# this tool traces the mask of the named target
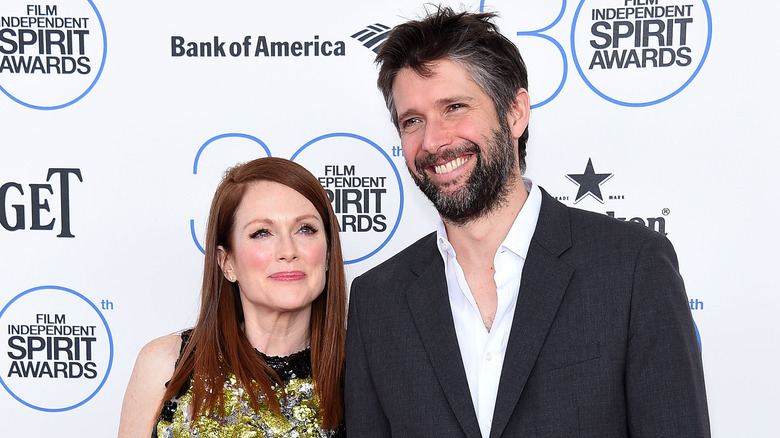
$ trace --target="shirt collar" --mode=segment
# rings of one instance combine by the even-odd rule
[[[499,249],[502,247],[508,249],[525,260],[530,246],[530,242],[534,232],[538,219],[542,201],[541,191],[537,185],[533,184],[532,180],[527,178],[522,178],[525,187],[529,194],[523,206],[515,219]],[[437,247],[446,265],[448,257],[455,258],[455,252],[447,237],[445,225],[443,221],[439,218],[436,232],[437,238]]]

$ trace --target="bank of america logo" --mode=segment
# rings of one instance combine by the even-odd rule
[[[375,24],[369,25],[364,29],[350,36],[363,43],[364,46],[373,50],[376,54],[381,46],[381,44],[387,37],[391,29],[387,26],[376,22]]]

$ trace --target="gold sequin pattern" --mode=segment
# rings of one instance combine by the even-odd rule
[[[176,401],[178,405],[171,421],[160,421],[157,425],[158,436],[162,438],[192,438],[203,437],[226,438],[327,438],[333,436],[333,432],[320,427],[322,421],[319,411],[319,400],[315,392],[313,378],[291,378],[285,387],[286,399],[282,398],[282,394],[278,385],[274,389],[281,403],[281,415],[274,412],[265,402],[261,401],[259,412],[255,412],[252,408],[247,393],[238,385],[234,375],[229,375],[224,386],[224,411],[229,415],[221,417],[214,413],[223,412],[218,405],[209,416],[200,416],[193,421],[189,420],[192,398],[191,389]]]

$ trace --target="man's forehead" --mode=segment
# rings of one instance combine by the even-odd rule
[[[393,81],[392,91],[396,106],[400,103],[398,98],[403,97],[407,99],[416,100],[426,95],[440,103],[446,103],[452,100],[459,100],[477,97],[474,95],[484,93],[482,87],[475,82],[467,70],[458,64],[445,59],[430,63],[427,71],[420,72],[410,67],[405,67],[398,72]]]
[[[441,74],[442,70],[448,71],[461,69],[465,73],[467,74],[466,70],[456,62],[454,62],[448,58],[443,58],[427,62],[422,65],[414,67],[406,66],[400,69],[396,75],[394,82],[401,76],[413,76],[420,79],[432,79]]]

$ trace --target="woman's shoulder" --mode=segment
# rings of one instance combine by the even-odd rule
[[[139,353],[137,361],[140,365],[148,363],[157,367],[162,367],[166,368],[170,367],[170,376],[179,357],[183,341],[183,337],[181,333],[174,333],[157,338],[151,341],[144,346]]]
[[[120,421],[119,437],[149,436],[158,416],[166,384],[173,374],[183,341],[181,332],[160,337],[149,342],[140,350],[125,394]]]
[[[162,336],[151,341],[141,348],[136,361],[134,373],[143,381],[156,387],[164,387],[167,382],[172,376],[181,352],[182,347],[188,336],[187,331]]]

